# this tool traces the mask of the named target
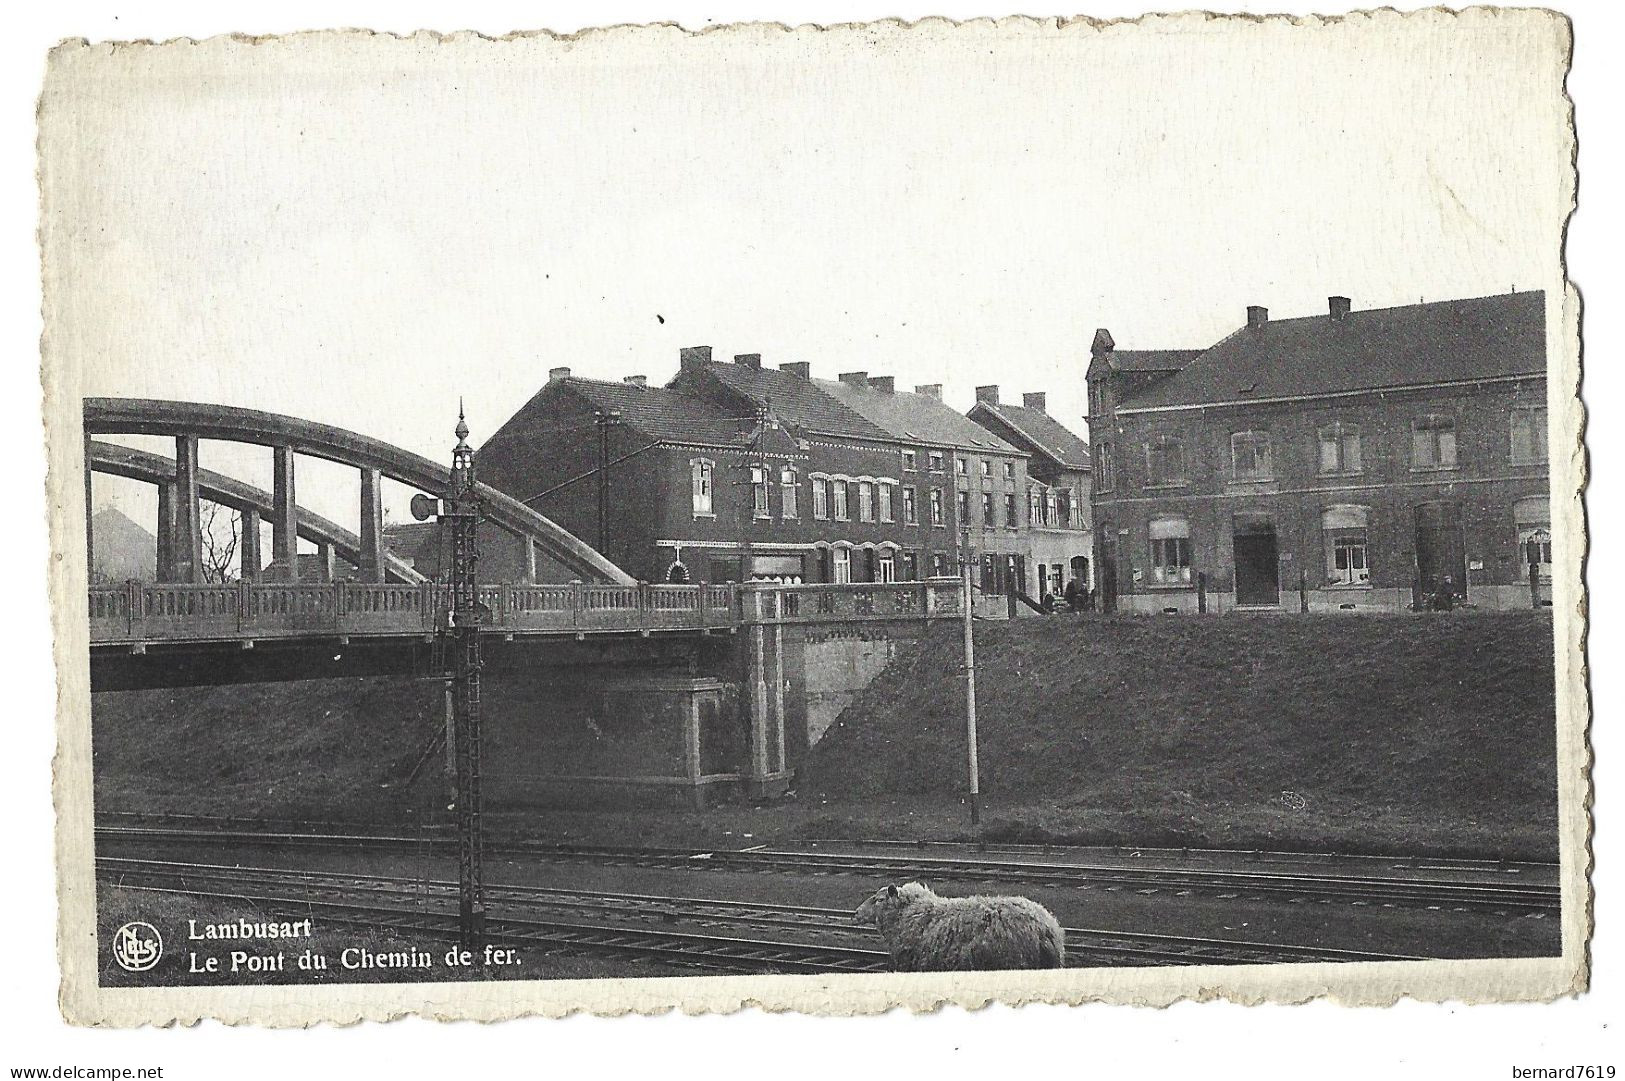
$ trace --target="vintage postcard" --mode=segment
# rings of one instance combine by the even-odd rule
[[[1566,18],[1545,10],[1479,8],[1292,18],[1009,19],[835,26],[620,27],[564,36],[333,33],[59,46],[40,102],[44,347],[60,717],[56,768],[64,1014],[75,1023],[122,1026],[209,1018],[263,1024],[762,1008],[844,1014],[991,1002],[1546,1000],[1585,989],[1590,922],[1580,304],[1564,273],[1563,236],[1575,197]]]

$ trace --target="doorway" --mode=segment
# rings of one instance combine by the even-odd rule
[[[1265,516],[1249,516],[1237,515],[1234,524],[1233,541],[1235,562],[1236,602],[1238,606],[1276,606],[1279,602],[1279,550],[1273,521]]]
[[[1420,503],[1416,508],[1416,551],[1418,588],[1423,595],[1440,594],[1447,588],[1458,599],[1465,598],[1467,578],[1465,546],[1459,505],[1453,502]]]

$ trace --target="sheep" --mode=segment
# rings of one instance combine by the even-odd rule
[[[887,946],[895,971],[946,971],[1060,968],[1065,966],[1064,932],[1055,917],[1043,906],[1022,896],[941,897],[919,882],[887,886],[866,899],[854,913],[853,923],[877,927]]]

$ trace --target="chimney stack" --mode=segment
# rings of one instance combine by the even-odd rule
[[[1268,321],[1268,309],[1262,306],[1250,305],[1247,309],[1247,326],[1254,331],[1262,329]]]
[[[549,370],[548,379],[548,383],[570,378],[572,370],[568,367],[554,367]]]
[[[1046,412],[1046,392],[1031,392],[1023,394],[1023,407],[1029,410],[1039,412]]]
[[[778,365],[780,370],[804,380],[810,380],[810,362],[789,362]]]
[[[647,388],[647,376],[643,375],[629,375],[622,378],[625,384],[641,388]]]
[[[712,351],[711,346],[693,346],[680,348],[680,369],[685,370],[702,366],[710,363]]]
[[[762,365],[762,355],[759,353],[747,353],[743,354],[736,354],[734,358],[735,364],[754,369],[760,369]]]
[[[841,373],[838,378],[840,382],[853,386],[862,388],[867,386],[868,382],[867,377],[867,373],[863,371]]]
[[[1342,321],[1350,314],[1351,302],[1349,297],[1333,296],[1328,298],[1330,318],[1334,321]]]
[[[936,384],[916,385],[914,392],[917,394],[940,401],[942,393],[942,384]]]
[[[975,393],[976,401],[994,406],[1000,405],[1000,389],[998,385],[977,386]]]
[[[1113,352],[1115,348],[1115,343],[1109,330],[1105,328],[1100,328],[1096,330],[1091,349],[1092,355],[1097,356]]]
[[[891,376],[885,376],[883,377],[872,377],[869,381],[869,386],[885,394],[891,394],[895,393],[895,378]]]

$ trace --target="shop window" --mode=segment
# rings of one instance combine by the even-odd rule
[[[1334,586],[1361,586],[1370,584],[1370,570],[1367,535],[1367,511],[1366,507],[1342,505],[1325,508],[1322,514],[1322,531],[1324,540],[1327,584]]]
[[[1150,525],[1151,556],[1153,581],[1158,584],[1188,584],[1191,580],[1191,557],[1188,520],[1180,517],[1155,518]]]

